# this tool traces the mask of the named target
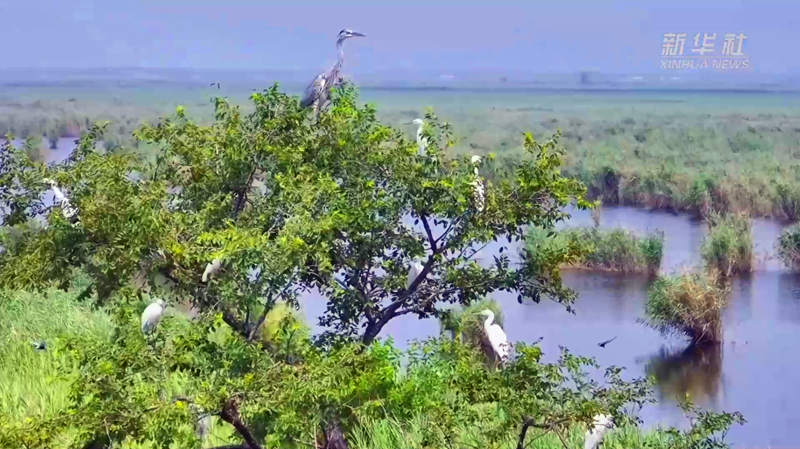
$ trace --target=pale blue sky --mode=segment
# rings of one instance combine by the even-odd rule
[[[454,71],[480,69],[528,70],[538,72],[570,72],[590,68],[608,72],[658,72],[662,37],[665,32],[717,33],[720,49],[722,33],[746,33],[745,52],[750,55],[754,72],[800,73],[800,0],[690,0],[638,1],[583,0],[537,1],[533,0],[477,2],[468,0],[400,2],[345,0],[279,2],[262,0],[0,0],[4,39],[0,68],[94,67],[146,67],[310,70],[327,67],[335,59],[334,38],[342,27],[367,33],[367,37],[346,42],[348,71],[373,72],[397,69]]]

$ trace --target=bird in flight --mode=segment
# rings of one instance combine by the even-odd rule
[[[617,338],[617,336],[616,336],[611,339],[597,344],[602,348],[604,348],[607,344],[611,342]]]
[[[213,82],[209,85],[212,86],[216,86],[219,90],[220,88],[220,83],[218,82]]]

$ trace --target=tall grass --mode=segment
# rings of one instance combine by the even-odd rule
[[[645,323],[664,334],[673,333],[685,334],[693,344],[719,342],[723,339],[722,312],[727,302],[728,288],[722,284],[715,269],[707,272],[689,273],[659,278],[650,286],[645,311],[646,318]]]
[[[376,420],[364,420],[349,433],[350,441],[352,449],[383,449],[387,448],[408,449],[425,449],[430,447],[425,444],[425,435],[435,429],[435,424],[424,417],[420,416],[404,422],[391,418]],[[476,405],[476,412],[487,415],[480,428],[465,428],[458,432],[460,436],[459,441],[454,442],[452,448],[476,448],[515,449],[517,444],[518,434],[514,432],[507,433],[499,440],[489,440],[484,436],[491,433],[490,428],[499,426],[503,417],[491,416],[491,410],[479,411]],[[665,438],[654,432],[644,432],[639,428],[631,426],[619,426],[604,437],[602,447],[606,449],[624,449],[642,447],[657,449],[665,449],[669,447]],[[555,433],[531,428],[526,437],[526,449],[564,449],[563,443]],[[583,447],[586,429],[583,425],[576,425],[563,435],[565,443],[571,448]]]
[[[585,249],[584,254],[570,266],[592,269],[616,271],[632,273],[657,273],[660,267],[663,255],[664,233],[659,231],[640,236],[623,229],[615,229],[607,230],[594,227],[580,227],[567,229],[559,232],[560,238],[570,241],[579,242]],[[539,235],[531,235],[530,238],[542,237]]]
[[[109,338],[111,327],[110,318],[101,311],[93,311],[88,306],[75,301],[76,293],[67,293],[56,290],[49,290],[42,294],[22,292],[0,292],[0,346],[3,352],[0,362],[0,414],[20,420],[30,416],[51,416],[64,409],[68,403],[68,385],[55,379],[60,365],[67,365],[71,363],[66,355],[56,353],[50,349],[43,351],[34,350],[31,341],[44,341],[52,348],[58,338],[70,335],[94,338]]]
[[[701,248],[701,254],[707,266],[717,270],[724,276],[730,276],[740,273],[752,271],[754,259],[753,247],[752,226],[750,219],[742,214],[711,214],[709,218],[709,232],[704,241]]]
[[[796,268],[800,267],[800,225],[794,225],[783,230],[779,238],[777,246],[777,252],[779,257],[787,267]]]

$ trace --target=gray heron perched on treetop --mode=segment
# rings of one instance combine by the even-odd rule
[[[366,35],[347,29],[342,29],[338,35],[337,41],[338,61],[328,72],[324,72],[318,75],[312,82],[305,91],[301,99],[300,103],[302,107],[314,106],[315,114],[324,107],[329,100],[330,92],[330,88],[340,83],[340,78],[339,74],[344,60],[343,46],[343,42],[347,39],[354,37],[362,37]]]

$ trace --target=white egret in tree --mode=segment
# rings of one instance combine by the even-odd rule
[[[221,259],[214,259],[211,263],[207,264],[207,265],[202,275],[201,279],[203,283],[207,283],[211,275],[215,274],[222,268],[222,263]]]
[[[491,310],[487,309],[479,313],[487,317],[484,323],[484,330],[491,346],[496,355],[503,364],[509,359],[510,346],[506,334],[498,324],[494,323],[494,314]]]
[[[326,105],[329,100],[331,88],[340,83],[340,73],[341,67],[344,61],[343,42],[347,39],[354,37],[362,37],[366,35],[347,29],[342,29],[338,35],[337,42],[338,61],[328,72],[324,72],[318,75],[306,89],[299,104],[303,107],[314,106],[315,115]]]
[[[408,274],[407,280],[406,289],[408,289],[417,277],[423,272],[424,266],[418,261],[413,261],[409,269]],[[429,273],[425,278],[429,280],[433,280]]]
[[[158,299],[146,307],[141,318],[141,329],[143,333],[148,333],[154,329],[163,316],[165,303],[162,299]]]
[[[427,138],[424,137],[423,134],[424,121],[421,119],[414,119],[413,121],[405,124],[415,124],[419,126],[416,133],[416,141],[418,145],[418,153],[423,156],[426,154],[426,150],[428,143]]]
[[[477,155],[472,155],[471,160],[474,167],[474,171],[475,179],[471,183],[473,190],[473,196],[476,208],[479,213],[483,211],[485,204],[485,189],[482,181],[480,178],[478,168],[481,162],[481,157]]]
[[[54,193],[54,202],[58,202],[62,208],[64,216],[69,219],[76,216],[78,212],[77,208],[72,206],[69,200],[59,187],[55,181],[51,179],[47,178],[43,178],[43,181],[49,184]]]
[[[601,444],[603,437],[610,429],[614,427],[613,419],[609,416],[605,415],[596,415],[593,419],[593,427],[586,432],[585,439],[584,449],[596,449]]]

